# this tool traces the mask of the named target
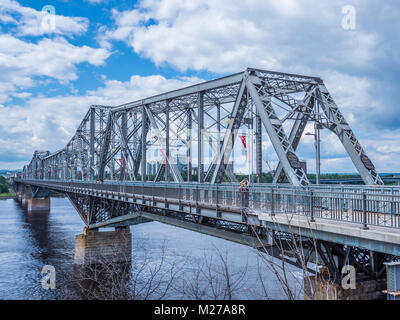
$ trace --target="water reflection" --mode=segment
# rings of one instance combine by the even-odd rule
[[[90,298],[85,290],[76,292],[77,288],[81,290],[93,287],[93,281],[78,283],[88,270],[77,270],[74,264],[75,235],[82,233],[84,225],[73,207],[66,198],[51,198],[51,213],[27,213],[12,199],[0,201],[0,299],[43,299]],[[125,274],[121,273],[119,291],[129,289],[130,298],[168,298],[173,299],[194,298],[193,291],[184,288],[183,283],[189,284],[194,282],[199,269],[206,261],[211,260],[213,264],[218,261],[218,251],[228,255],[229,267],[232,274],[239,274],[246,268],[246,275],[244,279],[246,286],[237,292],[234,298],[245,299],[261,298],[257,294],[260,288],[258,260],[257,255],[251,248],[241,245],[205,235],[155,222],[131,226],[132,238],[132,264],[121,266],[122,270],[130,270]],[[53,265],[56,270],[56,290],[44,290],[41,286],[42,275],[41,271],[44,265]],[[269,287],[269,297],[274,298],[284,298],[282,290],[273,274],[264,268],[261,273]],[[116,297],[115,285],[101,281],[102,290]],[[104,279],[104,274],[99,267],[88,271],[94,271],[98,279]],[[148,283],[153,278],[153,284],[150,291]],[[210,284],[206,284],[200,288],[208,288]],[[213,282],[216,287],[219,282]]]

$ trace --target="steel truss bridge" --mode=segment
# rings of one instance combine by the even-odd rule
[[[56,152],[36,151],[30,163],[24,167],[22,176],[13,182],[16,192],[24,191],[33,197],[56,191],[66,194],[88,228],[115,227],[150,221],[158,221],[246,244],[266,247],[275,257],[284,255],[288,261],[298,265],[301,258],[296,250],[287,254],[294,245],[304,248],[307,262],[318,259],[329,271],[329,277],[339,282],[342,266],[352,264],[363,277],[378,279],[384,274],[384,263],[400,257],[400,187],[385,187],[375,168],[320,78],[248,68],[243,72],[118,106],[91,106],[74,135],[64,148]],[[341,142],[366,186],[311,185],[295,151],[308,123],[313,123],[317,131],[324,128],[334,133]],[[256,180],[247,191],[240,191],[231,164],[232,150],[242,131],[246,133],[250,162],[255,164]],[[272,184],[262,183],[263,159],[265,155],[262,151],[263,138],[269,138],[279,160]],[[155,172],[148,174],[149,154],[157,149],[159,164]],[[182,159],[182,153],[185,157],[185,167],[176,158]],[[207,147],[210,155],[205,162]],[[286,177],[288,183],[282,183]]]

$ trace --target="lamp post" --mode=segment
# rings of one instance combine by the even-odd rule
[[[319,124],[315,122],[314,129],[315,133],[307,133],[304,135],[309,135],[314,136],[315,140],[316,160],[316,184],[319,185],[320,183],[320,129],[323,128]]]

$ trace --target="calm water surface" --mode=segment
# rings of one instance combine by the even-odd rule
[[[46,214],[40,213],[28,214],[15,200],[0,200],[0,299],[52,299],[57,297],[57,290],[44,290],[41,286],[42,275],[41,271],[44,265],[54,265],[58,277],[67,277],[73,274],[73,262],[75,242],[75,235],[82,232],[84,224],[67,198],[51,198],[51,212]],[[150,255],[156,259],[160,256],[161,248],[165,247],[165,253],[169,260],[182,258],[188,260],[192,265],[206,257],[211,258],[216,257],[218,250],[228,256],[229,265],[232,273],[242,270],[247,266],[245,286],[236,297],[243,299],[258,299],[261,291],[258,279],[257,264],[258,257],[254,250],[246,246],[209,236],[156,222],[151,222],[131,227],[133,248],[133,256]],[[285,298],[275,276],[269,271],[263,269],[262,274],[268,286],[268,291],[271,298],[280,299]],[[293,276],[298,279],[299,272],[292,268]]]

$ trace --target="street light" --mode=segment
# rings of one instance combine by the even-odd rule
[[[314,127],[315,133],[309,133],[309,132],[304,135],[314,136],[315,140],[316,160],[316,184],[319,185],[320,183],[320,138],[320,129],[324,128],[319,124],[317,123],[316,122]]]

